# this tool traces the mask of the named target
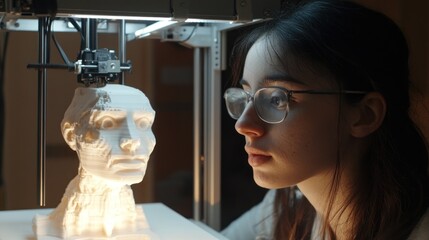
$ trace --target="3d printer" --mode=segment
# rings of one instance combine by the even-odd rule
[[[124,73],[132,68],[132,64],[126,60],[126,41],[143,37],[156,38],[162,41],[174,41],[204,51],[194,51],[194,82],[195,86],[194,95],[195,102],[194,123],[194,219],[204,221],[215,229],[219,229],[220,175],[220,134],[220,122],[218,118],[220,109],[220,72],[224,67],[223,31],[270,17],[280,8],[281,0],[260,1],[254,0],[221,0],[217,1],[199,0],[129,0],[125,2],[93,0],[89,1],[77,0],[73,1],[61,0],[0,0],[1,28],[6,31],[39,31],[39,56],[38,63],[30,63],[27,67],[38,69],[38,174],[39,202],[42,207],[45,203],[45,185],[46,165],[45,160],[46,130],[46,82],[49,68],[61,68],[75,73],[79,82],[87,86],[95,84],[101,85],[116,81],[123,84],[125,80]],[[61,51],[61,46],[52,38],[63,58],[64,63],[51,63],[47,51],[50,43],[51,33],[56,31],[75,31],[81,34],[81,46],[80,53],[73,61]],[[98,32],[117,32],[119,40],[118,57],[115,50],[98,48],[97,43]],[[206,90],[202,93],[199,86],[204,81]],[[208,67],[202,70],[200,61],[205,62]],[[54,20],[63,24],[51,25]],[[201,169],[201,159],[205,160]],[[200,108],[206,109],[201,113]],[[204,190],[200,191],[202,185]]]

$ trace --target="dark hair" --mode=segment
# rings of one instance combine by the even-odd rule
[[[266,41],[274,54],[275,60],[287,67],[286,59],[292,59],[311,69],[328,71],[335,79],[340,89],[366,91],[376,91],[382,94],[386,101],[387,111],[382,126],[368,138],[371,143],[365,158],[361,160],[359,183],[356,182],[346,203],[353,206],[350,221],[355,239],[405,239],[410,233],[428,207],[429,197],[429,183],[427,170],[428,158],[425,141],[418,129],[414,124],[408,114],[410,104],[409,89],[408,46],[402,32],[393,21],[382,14],[349,1],[333,0],[312,0],[289,6],[277,17],[260,24],[238,41],[232,54],[234,79],[241,77],[246,55],[252,45],[259,39]],[[276,201],[276,216],[278,220],[274,233],[275,239],[309,239],[311,232],[315,211],[305,198],[296,197],[294,188],[278,190]],[[331,207],[337,191],[341,160],[338,156],[336,173],[334,177],[329,206]],[[323,233],[335,239],[326,217]],[[344,101],[352,103],[358,101],[362,98],[344,96]]]

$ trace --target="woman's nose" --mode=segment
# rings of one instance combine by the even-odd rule
[[[249,102],[245,108],[242,114],[236,122],[235,127],[236,130],[239,134],[252,137],[257,137],[262,135],[264,130],[262,121],[257,114],[253,105],[253,102]]]

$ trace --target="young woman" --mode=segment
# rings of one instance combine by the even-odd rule
[[[278,17],[262,24],[245,36],[238,44],[233,55],[235,75],[239,77],[240,88],[228,88],[224,94],[229,114],[236,119],[236,130],[246,138],[245,150],[248,154],[248,162],[253,169],[254,180],[259,186],[270,189],[263,201],[234,222],[223,231],[224,236],[234,240],[247,239],[363,239],[429,239],[429,215],[427,211],[429,200],[428,157],[424,139],[408,115],[410,102],[408,92],[409,86],[408,51],[406,41],[400,29],[385,16],[349,1],[331,0],[313,0],[290,7]]]

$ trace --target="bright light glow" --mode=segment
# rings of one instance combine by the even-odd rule
[[[136,31],[135,34],[136,37],[139,38],[145,37],[149,35],[153,32],[169,26],[177,23],[177,21],[160,21],[155,23],[154,23],[146,27]]]
[[[123,16],[103,15],[96,15],[76,14],[65,14],[67,15],[58,14],[58,16],[63,16],[77,18],[86,18],[103,19],[122,20],[134,20],[153,21],[168,21],[172,19],[171,17],[154,17],[134,16]]]
[[[201,19],[189,18],[184,21],[187,23],[233,23],[233,21],[231,20],[217,20]]]

